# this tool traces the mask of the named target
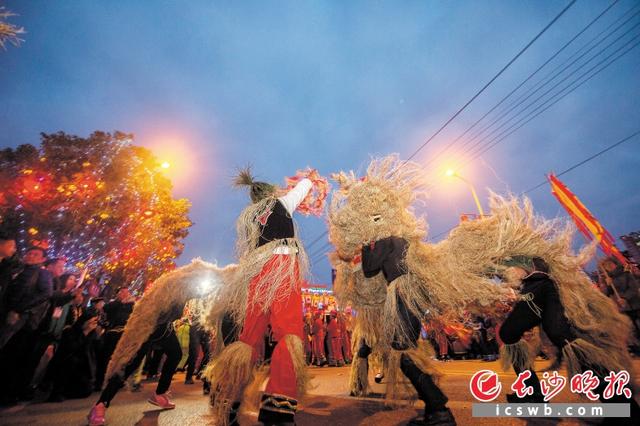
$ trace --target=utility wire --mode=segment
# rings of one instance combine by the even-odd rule
[[[573,0],[557,15],[528,43],[488,82],[452,116],[432,135],[407,158],[399,167],[403,166],[413,158],[437,136],[457,117],[504,72],[539,38],[571,7],[575,4],[576,0]]]
[[[630,135],[618,141],[602,150],[579,162],[569,167],[556,175],[558,177],[562,176],[591,161],[607,152],[632,139],[640,134],[640,129]],[[538,184],[520,193],[524,195],[534,191],[547,184],[548,182],[546,179]],[[456,225],[444,231],[439,233],[432,237],[429,238],[432,240],[437,239],[453,230],[457,225]]]
[[[478,97],[501,75],[534,43],[571,7],[575,4],[577,0],[571,0],[543,29],[516,54],[504,67],[475,94],[433,134],[406,159],[399,167],[400,169],[413,158],[436,137],[456,118]],[[317,240],[318,240],[328,233],[325,230],[325,233],[318,237]]]
[[[530,80],[577,39],[612,8],[615,5],[619,2],[619,0],[615,0],[601,12],[575,35],[527,77],[510,92],[506,95],[481,117],[470,126],[461,134],[447,145],[433,157],[427,160],[425,167],[432,163],[446,152],[461,139],[501,105]]]
[[[632,134],[615,143],[585,159],[555,175],[558,177],[570,172],[575,169],[589,162],[607,152],[628,141],[639,135],[640,135],[640,129]],[[526,190],[521,194],[526,194],[531,192],[545,185],[549,181],[545,180],[540,183]]]
[[[502,135],[491,140],[485,147],[474,153],[472,157],[463,164],[465,165],[477,158],[491,149],[504,140],[509,136],[568,95],[590,80],[639,45],[640,41],[633,42],[640,37],[640,33],[618,49],[586,72],[548,100],[543,104],[539,106],[529,114],[508,129]],[[578,81],[617,53],[629,45],[631,45],[625,50],[616,56],[610,61],[575,86],[570,89],[571,85]],[[552,99],[557,96],[557,99]]]
[[[468,150],[470,152],[487,141],[491,137],[514,119],[526,111],[583,68],[600,55],[608,50],[612,46],[634,30],[634,29],[640,25],[640,22],[638,22],[598,52],[576,68],[534,100],[527,105],[484,137],[476,141]],[[493,122],[492,125],[503,118],[520,105],[519,103],[510,111],[504,114]],[[571,65],[580,59],[592,49],[586,52],[564,69],[565,71]],[[580,79],[585,74],[583,74],[564,88],[569,87],[574,82]],[[538,89],[522,101],[527,99],[544,86],[544,85]],[[549,81],[545,85],[549,83],[559,75],[559,72]],[[624,44],[621,48],[614,52],[614,54],[625,46]],[[609,55],[605,60],[611,57],[613,55]],[[587,72],[591,72],[592,68]],[[554,94],[550,97],[553,98]]]
[[[506,106],[505,110],[510,109],[517,103],[538,87],[542,83],[548,80],[556,71],[564,66],[590,46],[604,34],[625,18],[632,12],[640,6],[640,3],[636,3],[613,22],[586,43],[548,73],[516,99],[508,105]],[[620,26],[613,30],[610,34],[616,31]],[[623,24],[629,21],[629,18]]]

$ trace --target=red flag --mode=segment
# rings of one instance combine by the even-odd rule
[[[614,238],[611,235],[572,192],[553,173],[548,176],[551,187],[552,193],[558,200],[568,213],[576,224],[579,230],[590,240],[596,239],[598,242],[602,251],[608,256],[614,256],[625,265],[628,263],[627,259],[623,256],[615,244]]]

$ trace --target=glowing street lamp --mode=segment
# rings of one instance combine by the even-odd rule
[[[478,197],[474,187],[471,183],[471,182],[459,175],[456,171],[452,169],[448,169],[445,173],[447,177],[457,177],[468,185],[470,189],[478,210],[480,215],[484,217],[484,212],[481,205]]]
[[[170,163],[165,161],[166,162],[161,163],[161,168],[166,169],[170,168]]]

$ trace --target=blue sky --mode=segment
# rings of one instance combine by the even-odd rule
[[[407,158],[554,17],[568,1],[391,1],[341,2],[335,1],[221,2],[171,1],[4,1],[7,8],[20,15],[11,20],[27,29],[24,45],[0,53],[0,147],[39,142],[39,132],[63,131],[84,136],[96,130],[133,132],[138,142],[174,163],[175,196],[191,198],[193,226],[181,263],[198,256],[224,264],[233,261],[234,221],[249,197],[231,188],[230,182],[236,168],[251,162],[258,177],[278,183],[299,168],[314,166],[324,175],[343,169],[362,170],[371,156],[396,152]],[[640,129],[640,46],[479,158],[460,170],[460,174],[473,181],[485,205],[489,188],[501,193],[523,191],[542,181],[547,171],[560,171]],[[461,161],[457,149],[447,159],[435,155],[604,9],[607,2],[584,0],[577,3],[438,137],[416,156],[432,186],[431,197],[420,213],[426,215],[434,236],[455,225],[460,213],[476,211],[471,197],[463,182],[444,178],[443,169]],[[615,236],[640,229],[640,143],[637,137],[562,178]],[[621,0],[558,60],[562,60],[638,2]],[[529,194],[539,212],[550,217],[564,214],[546,186]],[[298,218],[303,239],[310,243],[326,229],[324,218]],[[331,278],[328,263],[319,255],[313,265],[313,281],[326,283]],[[312,254],[322,248],[326,237],[309,250]]]

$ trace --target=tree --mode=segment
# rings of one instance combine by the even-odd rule
[[[0,151],[0,230],[16,234],[22,249],[31,244],[47,246],[51,255],[65,257],[79,268],[87,265],[94,274],[108,274],[114,282],[129,284],[139,288],[175,266],[174,260],[183,250],[182,240],[187,236],[191,222],[188,217],[190,202],[185,199],[172,199],[171,182],[162,174],[159,162],[149,150],[132,144],[133,135],[117,132],[113,133],[95,132],[87,138],[59,133],[42,135],[39,149],[29,144]]]

